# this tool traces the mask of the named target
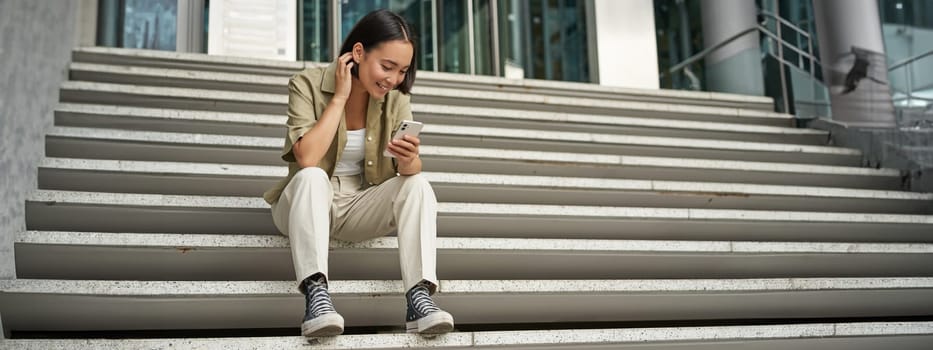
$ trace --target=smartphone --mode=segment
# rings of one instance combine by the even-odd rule
[[[409,135],[417,137],[422,129],[423,123],[415,121],[407,120],[403,120],[394,133],[392,139],[395,140],[402,139],[405,135]],[[390,157],[394,158],[395,156],[386,149],[384,152],[384,157]]]

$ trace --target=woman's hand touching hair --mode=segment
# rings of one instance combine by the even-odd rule
[[[346,102],[350,96],[352,81],[351,68],[356,64],[352,60],[352,52],[347,52],[340,56],[336,60],[337,65],[336,74],[336,86],[333,98],[341,100],[342,102]]]

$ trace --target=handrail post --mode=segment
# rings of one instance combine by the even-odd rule
[[[778,56],[780,61],[779,64],[779,70],[781,86],[782,101],[784,106],[783,111],[785,113],[789,113],[789,108],[786,77],[785,72],[783,52],[784,41],[782,35],[782,31],[781,29],[782,25],[779,20],[776,29],[777,33]],[[775,0],[775,6],[779,8],[778,0]]]

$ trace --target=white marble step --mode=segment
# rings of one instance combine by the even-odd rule
[[[767,185],[681,181],[640,180],[433,172],[424,172],[425,177],[431,182],[440,201],[465,202],[590,205],[615,205],[678,208],[699,208],[857,212],[920,214],[933,214],[933,193],[922,193],[822,187]],[[287,175],[287,167],[258,165],[59,158],[44,158],[39,165],[38,185],[40,189],[140,193],[258,196]]]
[[[552,150],[567,152],[703,158],[707,159],[758,160],[774,162],[790,162],[829,165],[840,165],[857,166],[861,164],[861,152],[855,149],[837,147],[790,144],[674,137],[647,136],[548,130],[438,124],[429,124],[422,130],[421,137],[424,144],[443,146],[484,147],[516,150],[520,149],[537,151]],[[191,132],[188,128],[154,125],[143,126],[141,122],[121,120],[116,123],[89,123],[85,120],[74,125],[108,128],[128,126],[133,130],[156,130],[173,129],[184,132]],[[239,136],[284,137],[284,120],[279,119],[279,123],[256,125],[257,132],[234,135]],[[219,134],[201,121],[197,130],[211,134]],[[67,120],[61,120],[60,126],[68,126]],[[220,126],[221,131],[231,126]],[[181,121],[177,116],[173,121]]]
[[[857,166],[861,164],[862,153],[855,149],[838,147],[764,142],[721,140],[697,138],[616,134],[597,132],[581,132],[557,129],[548,130],[464,125],[443,123],[437,124],[428,123],[422,131],[423,143],[438,146],[458,146],[540,151],[551,150],[566,152],[715,159],[741,160]],[[105,121],[98,118],[68,119],[61,114],[55,125],[64,126],[115,128],[124,128],[143,131],[165,131],[198,132],[213,134],[229,134],[222,131],[244,131],[234,136],[284,137],[285,120],[267,115],[252,116],[233,113],[225,124],[216,119],[210,122],[205,119],[221,117],[216,114],[202,115],[173,111],[170,118],[111,118]],[[248,124],[234,120],[251,120]],[[185,127],[184,122],[195,127]]]
[[[725,107],[712,107],[630,101],[617,101],[577,97],[543,96],[530,94],[433,87],[429,88],[415,87],[412,91],[412,102],[444,105],[465,106],[481,105],[488,108],[594,114],[613,116],[633,116],[675,120],[718,122],[789,127],[793,125],[792,116],[773,112]],[[196,88],[179,86],[155,86],[133,79],[138,81],[132,84],[120,84],[105,82],[77,81],[67,81],[62,84],[60,92],[62,102],[94,103],[163,108],[176,108],[255,113],[284,113],[288,99],[287,93],[251,92],[218,90],[213,85]]]
[[[898,189],[902,186],[900,172],[896,170],[773,162],[596,154],[437,146],[424,145],[420,148],[428,171],[528,174],[560,176],[578,176],[670,180],[685,180],[793,185],[851,187],[881,189]],[[53,157],[230,163],[272,165],[281,165],[280,155],[283,138],[159,132],[72,127],[55,127],[46,134],[46,156]]]
[[[596,84],[528,79],[510,79],[488,76],[419,71],[417,85],[435,87],[454,87],[462,89],[493,89],[512,92],[531,92],[546,95],[598,97],[606,99],[666,102],[676,101],[681,103],[754,109],[771,111],[773,107],[772,100],[767,97],[697,91],[638,89],[601,86]],[[237,74],[253,74],[277,77],[288,77],[302,69],[325,64],[316,62],[289,62],[198,54],[98,47],[75,48],[73,55],[74,62],[83,64],[132,66],[140,68],[161,68],[166,69]]]
[[[537,349],[605,349],[610,346],[636,350],[734,350],[743,349],[766,350],[786,349],[809,350],[843,349],[856,350],[894,349],[903,350],[926,350],[933,341],[933,322],[867,322],[863,323],[828,323],[678,327],[535,330],[458,332],[432,338],[409,334],[363,334],[313,339],[298,336],[266,337],[117,339],[8,339],[3,341],[10,349],[31,350],[61,349],[82,350],[111,349],[138,349],[163,350],[180,348],[206,350],[248,349],[265,350],[295,349],[310,346],[324,350],[437,348],[442,349],[490,348]]]
[[[468,236],[546,238],[678,239],[703,240],[865,241],[882,242],[933,242],[933,216],[923,215],[705,209],[468,203],[441,202],[438,207],[439,234],[443,236]],[[267,204],[259,197],[171,195],[38,190],[27,198],[26,209],[27,228],[31,230],[58,230],[128,232],[276,234]]]
[[[500,279],[609,279],[632,278],[745,278],[806,277],[882,277],[933,276],[933,244],[711,241],[540,239],[438,237],[438,275],[448,279],[477,280]],[[14,235],[17,278],[36,279],[131,280],[233,280],[294,279],[294,274],[288,240],[284,235],[225,235],[101,232],[26,231]],[[396,237],[384,237],[359,243],[332,241],[330,252],[330,277],[337,280],[390,279],[400,278]]]
[[[811,129],[707,122],[675,121],[661,119],[552,112],[508,110],[467,106],[451,106],[415,103],[412,107],[416,119],[431,125],[439,124],[518,129],[578,132],[613,135],[650,136],[810,145],[825,145],[828,139],[828,132]],[[221,112],[75,103],[60,103],[56,110],[56,125],[119,128],[142,130],[227,134],[249,136],[282,137],[286,117],[282,114],[266,114]]]
[[[786,319],[883,317],[904,317],[930,315],[933,310],[933,278],[783,278],[772,279],[486,280],[441,280],[435,299],[441,307],[452,313],[459,324],[551,323],[687,320]],[[297,327],[303,312],[303,301],[295,281],[138,281],[44,280],[19,279],[0,281],[0,309],[5,330],[36,330],[55,331],[270,328]],[[398,280],[332,280],[329,288],[337,310],[343,314],[347,326],[395,326],[404,323],[403,285]]]

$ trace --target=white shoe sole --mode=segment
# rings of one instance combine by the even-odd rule
[[[444,311],[437,311],[415,321],[406,322],[406,330],[408,333],[431,334],[440,334],[447,333],[453,330],[454,323],[452,315]]]
[[[301,326],[302,335],[306,337],[322,337],[335,336],[343,333],[344,329],[344,319],[339,313],[327,313],[310,320],[303,322]]]

